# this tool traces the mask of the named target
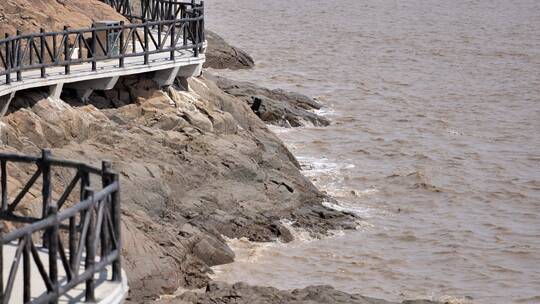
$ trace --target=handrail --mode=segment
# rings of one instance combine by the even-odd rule
[[[0,220],[27,224],[6,233],[0,233],[0,303],[10,303],[17,272],[23,262],[23,299],[25,303],[57,303],[60,297],[79,284],[85,282],[85,301],[90,302],[95,300],[94,293],[95,289],[94,274],[112,265],[112,280],[121,281],[121,242],[119,181],[118,174],[112,171],[110,162],[104,161],[101,169],[79,162],[52,158],[50,150],[43,150],[41,157],[28,156],[10,153],[0,153],[1,206],[0,213]],[[40,217],[25,217],[17,214],[18,205],[41,176],[41,189],[43,205]],[[26,166],[33,164],[38,168],[21,190],[15,191],[10,202],[8,187],[8,164],[18,164]],[[61,189],[61,196],[53,201],[53,174],[60,170],[64,173],[75,170],[73,177],[65,189]],[[37,267],[41,278],[47,289],[38,297],[32,298],[31,287],[32,277],[31,266],[32,261]],[[3,270],[3,257],[4,246],[16,246],[16,253],[5,285]],[[49,267],[47,271],[34,242],[35,237],[41,238],[48,257]],[[91,175],[101,178],[100,190],[95,193],[91,185]],[[58,281],[59,260],[64,270],[68,280]],[[78,184],[80,190],[77,196],[74,190]],[[61,208],[71,203],[71,207]],[[66,240],[68,247],[63,246]]]
[[[149,64],[149,55],[161,53],[169,53],[168,60],[175,61],[176,52],[184,50],[192,50],[193,57],[198,57],[203,50],[205,41],[204,28],[204,1],[183,2],[176,0],[138,0],[141,7],[141,14],[134,14],[131,0],[100,0],[110,5],[130,20],[133,24],[127,24],[120,22],[116,25],[105,27],[99,27],[94,24],[91,28],[77,29],[70,29],[65,26],[63,31],[46,31],[42,28],[39,33],[22,34],[19,30],[14,37],[7,33],[4,38],[0,40],[0,76],[5,76],[5,83],[9,84],[15,81],[22,81],[24,77],[23,72],[30,70],[41,70],[41,78],[47,78],[47,69],[54,67],[64,67],[64,74],[68,76],[71,72],[71,66],[84,63],[92,63],[91,71],[97,71],[98,63],[114,59],[119,59],[118,68],[125,68],[125,58],[136,57],[144,57],[144,64]]]

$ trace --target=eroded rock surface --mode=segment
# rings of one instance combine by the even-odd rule
[[[185,92],[172,88],[166,91],[161,90],[147,77],[121,79],[116,89],[103,93],[92,95],[90,104],[84,105],[66,95],[63,100],[47,98],[45,94],[35,91],[18,94],[8,115],[1,119],[0,138],[3,151],[37,154],[41,148],[52,148],[55,157],[81,160],[98,166],[101,159],[112,159],[114,168],[121,174],[122,192],[124,246],[123,250],[124,266],[130,280],[131,298],[136,301],[155,299],[158,295],[172,293],[179,287],[201,288],[208,283],[209,266],[231,262],[235,255],[228,247],[222,235],[232,238],[245,237],[253,241],[291,240],[291,235],[279,220],[285,218],[294,221],[296,226],[304,227],[316,234],[323,234],[329,229],[353,228],[355,219],[351,216],[327,209],[320,203],[327,198],[300,173],[298,163],[283,144],[252,111],[246,103],[222,91],[213,83],[203,78],[191,80],[191,91]],[[21,171],[14,175],[20,184],[33,172],[24,168],[10,168],[10,173]],[[37,192],[20,206],[29,214],[33,214],[34,201],[41,196]],[[61,192],[63,184],[59,182],[54,186],[56,195]],[[54,180],[62,180],[59,175]]]

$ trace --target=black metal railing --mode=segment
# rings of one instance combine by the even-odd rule
[[[112,171],[110,162],[103,162],[101,170],[78,162],[54,159],[49,150],[43,150],[41,157],[26,156],[14,154],[0,153],[0,169],[2,204],[0,214],[0,220],[18,227],[0,235],[0,303],[7,304],[15,297],[22,298],[24,303],[57,303],[59,298],[81,283],[85,283],[85,302],[93,302],[95,286],[94,274],[103,270],[110,265],[112,269],[111,280],[121,281],[121,256],[120,189],[118,175]],[[20,215],[17,208],[32,187],[41,183],[41,215],[33,217]],[[8,189],[9,168],[16,173],[24,166],[36,166],[35,171],[26,184],[20,189]],[[58,186],[59,182],[54,183],[53,176],[73,175],[57,199],[53,199],[53,184]],[[8,276],[4,279],[3,257],[6,246],[16,247],[15,256],[11,264]],[[38,297],[32,297],[32,283],[37,281],[32,276],[39,276],[47,290],[37,290]],[[13,288],[16,281],[22,263],[22,295],[13,295]],[[100,179],[99,191],[95,192],[90,181]],[[59,260],[66,275],[66,279],[59,279]],[[31,264],[35,265],[39,273],[32,272]],[[47,261],[42,261],[40,256],[47,256]],[[74,191],[78,184],[80,191]],[[42,245],[35,244],[42,239]],[[48,269],[43,265],[48,262]],[[10,198],[10,190],[14,195]]]
[[[0,39],[0,76],[5,76],[5,84],[23,80],[25,71],[34,70],[41,70],[41,78],[47,78],[47,68],[58,67],[63,67],[66,75],[70,74],[72,65],[90,63],[92,71],[97,71],[97,66],[100,62],[117,59],[119,68],[125,67],[125,58],[136,57],[144,57],[144,64],[149,64],[150,55],[161,53],[169,53],[168,60],[175,60],[176,52],[184,50],[192,50],[193,57],[198,57],[202,50],[205,42],[204,27],[204,1],[197,2],[184,2],[168,0],[101,0],[112,6],[120,13],[127,17],[133,23],[127,24],[120,22],[116,25],[106,27],[94,25],[90,28],[84,29],[70,29],[65,27],[63,31],[47,32],[41,29],[39,33],[23,34],[17,31],[16,35],[10,36],[7,32],[4,39]],[[138,3],[139,8],[135,10],[131,8],[134,2]]]
[[[153,21],[172,20],[181,18],[189,11],[203,11],[204,7],[203,2],[198,3],[194,0],[189,2],[178,0],[100,0],[106,3],[113,7],[121,14],[132,21],[135,20],[148,20]]]

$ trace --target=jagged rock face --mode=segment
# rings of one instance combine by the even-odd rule
[[[257,98],[261,104],[255,110],[261,119],[267,123],[283,127],[297,127],[309,125],[318,126],[327,126],[331,123],[329,120],[312,112],[312,110],[318,110],[323,106],[310,97],[300,94],[277,89],[271,90],[249,82],[241,82],[222,77],[205,72],[205,76],[214,81],[220,89],[246,102],[252,109],[254,102]]]
[[[206,37],[208,44],[208,49],[206,53],[206,60],[204,67],[219,69],[229,69],[234,70],[251,68],[255,65],[252,57],[242,50],[228,44],[224,39],[214,32],[207,30],[206,33]]]
[[[278,222],[282,217],[296,220],[298,226],[311,227],[314,233],[322,233],[328,229],[344,227],[344,221],[353,218],[325,209],[320,203],[326,198],[298,171],[298,163],[281,142],[251,110],[246,103],[220,90],[215,84],[202,78],[190,80],[191,91],[185,92],[173,88],[162,92],[149,78],[124,78],[117,88],[103,95],[97,94],[91,96],[91,104],[83,105],[67,97],[63,100],[47,98],[38,92],[18,94],[11,112],[1,119],[0,136],[2,150],[37,154],[40,148],[52,148],[55,157],[81,160],[98,166],[101,159],[112,159],[114,168],[121,174],[124,242],[124,266],[128,274],[133,300],[174,292],[179,286],[202,287],[208,282],[207,272],[210,266],[233,261],[234,256],[221,235],[232,237],[246,237],[253,241],[290,240],[290,233]],[[21,171],[12,182],[21,184],[32,172],[18,168],[10,168],[10,172]],[[33,201],[40,198],[38,192],[21,206],[29,214],[35,213]],[[55,185],[55,190],[61,191],[63,185]]]
[[[2,38],[6,32],[14,36],[17,29],[25,33],[39,32],[40,27],[44,27],[46,31],[55,30],[61,30],[64,25],[74,28],[85,28],[90,27],[93,21],[104,20],[110,20],[127,21],[124,17],[119,14],[110,6],[98,0],[3,0],[0,6],[0,34]]]

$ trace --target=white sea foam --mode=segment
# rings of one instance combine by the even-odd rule
[[[336,116],[336,113],[334,109],[329,107],[323,107],[319,109],[313,111],[314,113],[321,116],[326,117]]]
[[[326,202],[321,203],[326,207],[337,211],[351,213],[363,218],[367,218],[372,217],[374,211],[370,208],[362,206],[343,203],[337,202],[339,203]]]
[[[317,158],[304,156],[296,156],[301,165],[304,175],[311,176],[332,173],[338,172],[340,170],[347,169],[351,169],[356,168],[354,164],[344,162],[340,163],[336,162],[325,157],[321,158]]]
[[[278,134],[283,134],[289,132],[294,129],[288,128],[272,125],[267,125],[267,126],[273,133]]]

